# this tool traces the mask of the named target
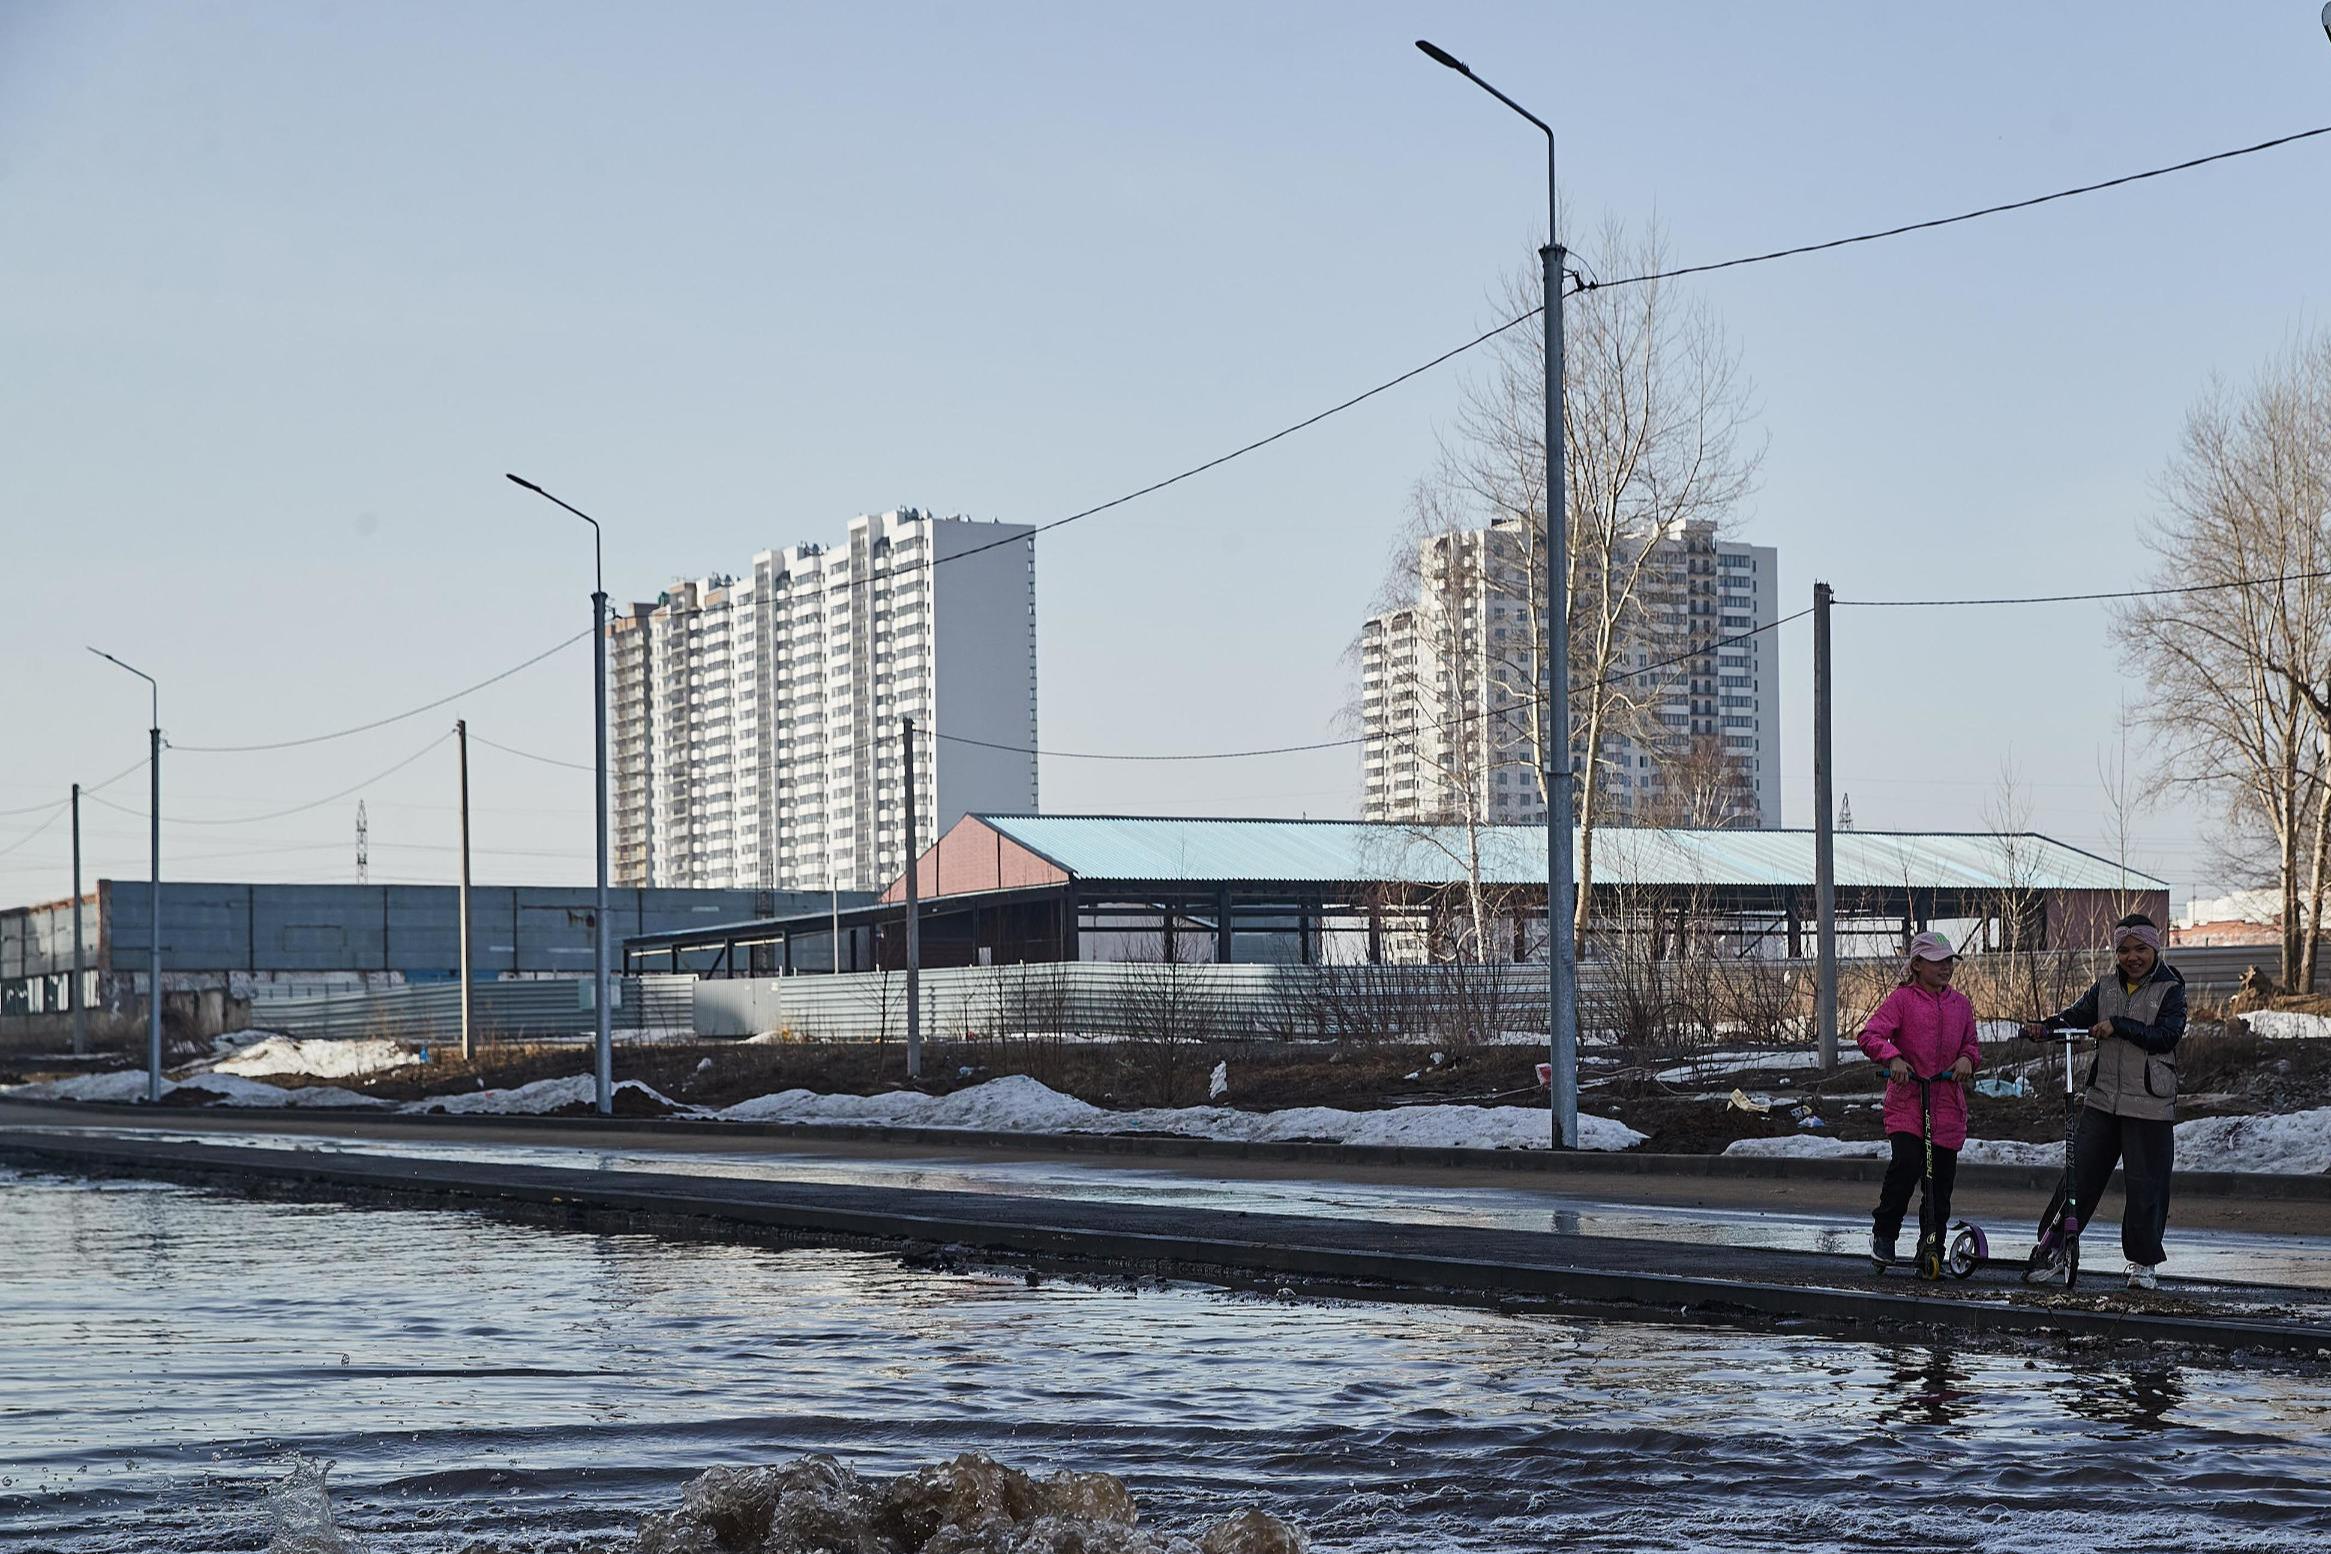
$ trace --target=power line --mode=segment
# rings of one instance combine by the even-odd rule
[[[70,799],[57,803],[44,820],[6,847],[0,847],[0,857],[14,852],[42,834],[59,819],[70,806]]]
[[[472,742],[527,760],[555,767],[595,774],[597,767],[593,764],[573,762],[541,755],[517,749],[487,738],[479,734],[473,729],[469,735]]]
[[[2196,594],[2217,591],[2266,586],[2331,577],[2331,571],[2312,571],[2185,586],[2046,596],[1950,599],[1888,600],[1860,600],[1832,599],[1833,604],[1866,607],[1919,608],[2029,605],[2100,601]]]
[[[227,818],[163,817],[171,825],[220,826],[254,824],[279,819],[313,810],[347,797],[410,766],[454,736],[448,729],[415,752],[386,769],[344,789],[309,802],[261,815]],[[96,803],[121,813],[143,818],[149,812],[130,808],[101,798]]]
[[[1996,204],[1945,217],[1931,218],[1884,229],[1730,259],[1675,268],[1604,282],[1580,282],[1577,291],[1623,286],[1698,274],[1795,257],[1976,220],[2127,185],[2266,151],[2331,133],[2331,126],[2323,126],[2204,156],[2010,202]]]
[[[104,781],[91,785],[84,785],[82,791],[84,796],[100,792],[148,765],[148,757],[142,757]],[[40,813],[53,806],[45,804],[38,804],[17,809],[0,810],[0,816]],[[56,802],[63,805],[69,805],[69,799]]]
[[[396,723],[448,704],[498,683],[535,665],[594,634],[593,629],[585,629],[520,663],[457,691],[396,714],[332,732],[290,740],[242,745],[214,746],[181,745],[171,741],[170,748],[183,753],[252,753],[299,747],[340,739]]]
[[[1230,751],[1137,753],[1080,752],[1040,749],[1028,753],[1056,759],[1101,760],[1144,762],[1182,762],[1242,759],[1347,748],[1364,744],[1370,736],[1364,735],[1326,741]],[[1808,616],[1813,612],[1809,607],[1794,614],[1697,646],[1656,662],[1635,666],[1573,690],[1590,690],[1620,684],[1748,640]],[[1435,725],[1444,730],[1487,718],[1510,716],[1545,699],[1535,696],[1512,705],[1473,713]],[[933,736],[940,740],[1021,754],[1025,748],[936,731]]]

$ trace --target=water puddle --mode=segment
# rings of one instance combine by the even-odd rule
[[[450,1212],[253,1201],[167,1185],[0,1173],[0,1544],[79,1554],[625,1554],[725,1554],[763,1506],[834,1540],[758,1547],[945,1554],[1267,1554],[1282,1523],[1323,1554],[1561,1549],[1589,1554],[1708,1554],[1717,1550],[2297,1551],[2331,1543],[2331,1369],[2086,1343],[1986,1349],[1388,1305],[1296,1302],[1154,1283],[1104,1285],[911,1268],[871,1252],[758,1248],[546,1230]],[[965,1506],[924,1528],[902,1506]]]

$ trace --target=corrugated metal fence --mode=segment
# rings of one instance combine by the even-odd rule
[[[455,984],[424,984],[333,995],[256,1001],[250,1008],[250,1025],[309,1038],[384,1038],[421,1041],[458,1041],[460,1029],[460,989]],[[591,1039],[596,1031],[590,980],[546,979],[473,984],[472,993],[473,1035],[480,1041],[558,1041]],[[628,1038],[688,1036],[691,1028],[693,976],[654,975],[613,979],[616,996],[611,1027],[617,1035]]]
[[[923,1029],[932,1036],[1077,1035],[1108,1038],[1439,1038],[1545,1029],[1548,992],[1543,964],[1334,966],[1083,962],[933,969],[921,974]],[[905,1035],[905,974],[894,972],[702,980],[684,974],[620,977],[613,1029],[623,1040],[698,1035],[736,1037],[775,1031],[828,1040],[899,1040]],[[1761,1008],[1800,1022],[1809,1008],[1810,960],[1665,963],[1629,968],[1591,961],[1580,968],[1581,1024],[1592,1030],[1624,1030],[1643,1021],[1645,996],[1675,1006],[1648,1014],[1657,1025],[1714,1030],[1707,999],[1710,978],[1755,979],[1767,990]],[[251,1024],[304,1036],[450,1040],[459,1036],[458,988],[434,984],[254,1003]],[[594,1031],[587,979],[477,983],[472,1017],[479,1040],[586,1040]],[[2273,970],[2272,945],[2181,948],[2173,956],[2197,994],[2223,997],[2251,964]],[[1849,1029],[1861,1014],[1855,999],[1891,975],[1891,962],[1842,962],[1841,1022]],[[2055,968],[2050,983],[2073,990],[2108,964],[2099,952],[2038,957]]]

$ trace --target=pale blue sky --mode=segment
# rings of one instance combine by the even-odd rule
[[[144,688],[81,650],[93,641],[161,676],[166,730],[189,746],[296,737],[404,708],[516,662],[588,623],[588,533],[499,477],[525,472],[607,522],[609,591],[634,597],[900,503],[1040,523],[1213,455],[1437,353],[1495,319],[1490,294],[1540,237],[1542,164],[1531,131],[1409,46],[1427,32],[1557,124],[1573,209],[1663,222],[1679,262],[1716,258],[1964,209],[2331,122],[2331,55],[2310,0],[2108,6],[1598,5],[386,6],[0,2],[0,783],[0,810],[41,803],[142,753]],[[2077,203],[1693,282],[1729,327],[1758,386],[1771,455],[1740,536],[1781,547],[1784,609],[1825,575],[1844,597],[2116,587],[2144,568],[2132,535],[2186,407],[2213,370],[2238,376],[2322,314],[2331,276],[2331,138]],[[1456,365],[1248,460],[1047,538],[1038,555],[1043,742],[1060,749],[1233,747],[1327,736],[1350,679],[1342,657],[1468,369]],[[1839,617],[1839,783],[1864,827],[1972,828],[2005,755],[2035,784],[2036,826],[2077,845],[2102,841],[2094,768],[2124,691],[2098,609]],[[479,735],[568,760],[589,759],[588,662],[578,649],[441,714],[281,756],[175,756],[166,813],[215,819],[285,808],[347,787],[413,753],[464,711]],[[1344,815],[1357,804],[1350,752],[1209,766],[1043,765],[1047,809]],[[589,877],[588,777],[473,751],[482,880],[579,881]],[[354,797],[279,822],[175,829],[165,868],[178,877],[352,879]],[[451,749],[367,788],[376,880],[452,877]],[[1787,821],[1810,819],[1806,633],[1784,634]],[[2193,812],[2173,807],[2143,820],[2135,860],[2185,887],[2213,882]],[[64,892],[62,826],[0,857],[0,902]],[[142,874],[143,825],[93,808],[87,873]],[[106,795],[142,807],[142,775]]]

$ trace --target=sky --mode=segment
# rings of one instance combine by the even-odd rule
[[[1657,220],[1677,262],[1716,260],[1956,212],[2331,123],[2331,54],[2312,1],[2032,6],[1396,4],[482,6],[0,0],[0,812],[0,905],[66,894],[69,833],[40,807],[119,775],[84,812],[84,877],[144,874],[146,686],[83,650],[96,644],[161,681],[166,877],[352,881],[361,798],[374,880],[449,881],[457,867],[453,717],[470,720],[479,881],[576,884],[591,876],[590,782],[587,767],[592,681],[581,644],[458,702],[351,737],[245,755],[190,748],[299,740],[403,712],[518,664],[589,626],[589,531],[501,478],[517,470],[602,520],[608,590],[622,602],[899,505],[1038,524],[1122,494],[1332,405],[1502,321],[1495,297],[1543,239],[1542,141],[1410,43],[1427,34],[1557,126],[1566,204],[1581,228]],[[2331,136],[2127,190],[1686,282],[1738,346],[1770,448],[1736,537],[1778,547],[1785,612],[1826,579],[1843,599],[2081,592],[2139,584],[2153,565],[2138,538],[2186,411],[2215,373],[2235,383],[2323,316],[2331,284]],[[1382,581],[1410,490],[1448,435],[1477,352],[1245,459],[1044,537],[1037,548],[1040,741],[1056,751],[1215,751],[1341,736],[1355,671],[1345,653]],[[1861,829],[1984,829],[2003,764],[2019,773],[2035,830],[2109,852],[2098,768],[2142,688],[2120,664],[2098,605],[1954,612],[1838,610],[1836,779]],[[1216,763],[1042,762],[1042,807],[1057,812],[1350,816],[1359,802],[1356,750]],[[2185,894],[2222,888],[2206,804],[2161,788],[2129,857]],[[1784,821],[1811,823],[1810,650],[1804,623],[1782,628]]]

